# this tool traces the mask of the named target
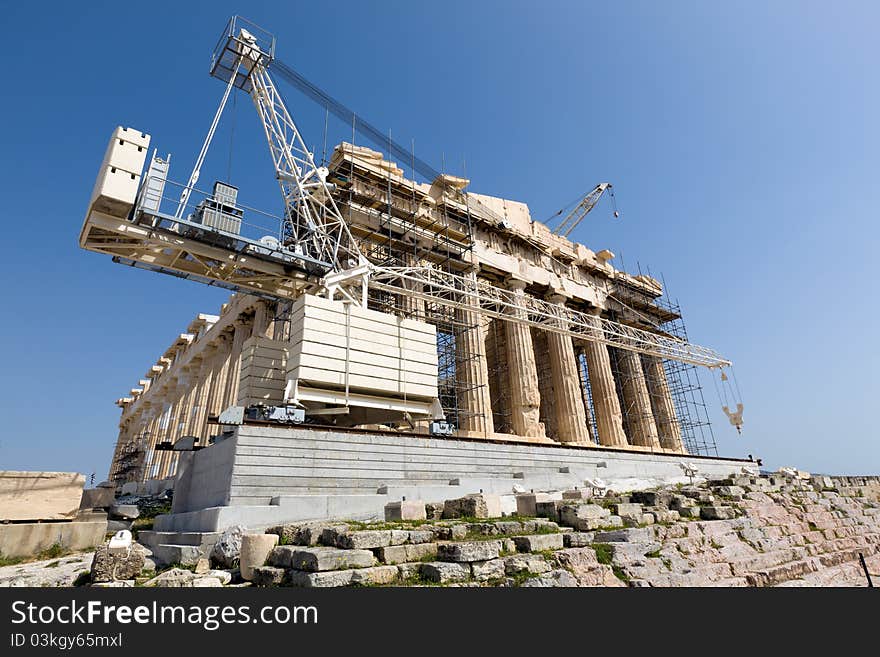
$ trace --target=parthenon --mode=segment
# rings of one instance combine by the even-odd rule
[[[376,368],[410,379],[397,388],[398,406],[360,408],[349,402],[336,409],[323,397],[304,401],[310,421],[387,432],[427,434],[431,420],[448,420],[456,437],[678,454],[689,451],[680,416],[685,403],[671,363],[652,355],[529,325],[514,314],[509,320],[479,312],[479,301],[463,296],[458,304],[438,303],[418,288],[423,283],[405,278],[370,287],[369,309],[397,318],[398,323],[434,342],[433,356],[418,364],[405,353],[384,355],[380,346],[345,343],[345,383],[334,387],[348,395],[383,394]],[[542,308],[575,311],[663,335],[681,317],[675,308],[661,303],[662,285],[649,275],[625,273],[611,264],[615,254],[567,240],[532,218],[525,203],[464,191],[470,181],[445,174],[427,185],[405,177],[403,169],[374,150],[345,143],[334,148],[327,180],[335,185],[333,196],[368,261],[397,268],[428,267],[503,289],[517,302],[513,312],[525,316],[530,303],[542,302]],[[182,437],[195,437],[197,446],[208,446],[220,427],[208,421],[229,406],[280,405],[290,400],[293,369],[325,365],[294,348],[302,336],[302,318],[312,312],[331,318],[332,305],[297,311],[297,302],[239,292],[215,314],[199,314],[147,370],[137,386],[116,402],[122,410],[111,475],[117,483],[170,477],[179,453],[170,449]],[[335,348],[330,341],[318,351],[331,359]],[[300,383],[308,385],[313,375],[299,376]]]

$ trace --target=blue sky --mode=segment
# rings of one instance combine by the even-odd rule
[[[768,466],[793,465],[816,472],[879,473],[880,459],[874,415],[878,397],[877,296],[873,264],[879,244],[880,98],[875,69],[880,50],[876,36],[880,7],[869,2],[620,2],[339,2],[329,4],[248,2],[246,16],[277,34],[279,57],[406,145],[413,139],[421,158],[472,179],[472,191],[525,201],[539,220],[602,180],[613,182],[623,219],[614,222],[604,201],[571,237],[661,273],[682,305],[692,341],[714,347],[733,360],[746,407],[742,437],[726,423],[710,379],[703,377],[721,454],[762,456]],[[196,312],[214,312],[227,297],[222,291],[112,264],[109,258],[79,250],[76,240],[108,137],[118,123],[149,132],[160,151],[173,153],[172,178],[186,179],[223,88],[207,72],[211,50],[229,15],[243,11],[233,3],[1,3],[9,27],[4,36],[7,63],[0,107],[0,171],[6,248],[0,265],[6,289],[0,343],[6,346],[0,383],[0,469],[72,470],[106,476],[120,414],[113,401],[131,388]],[[232,177],[245,203],[277,212],[280,201],[255,110],[241,94],[219,131],[201,179],[225,178],[232,148]],[[323,112],[293,91],[286,92],[294,115],[318,153],[322,150]],[[344,126],[330,124],[330,141],[345,136]]]

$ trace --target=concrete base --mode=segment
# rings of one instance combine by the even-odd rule
[[[5,557],[31,557],[58,544],[69,551],[76,551],[98,546],[104,542],[107,526],[107,520],[99,520],[60,522],[0,524],[0,553]]]
[[[192,453],[175,482],[174,513],[156,518],[154,529],[163,532],[216,532],[236,524],[259,529],[283,522],[329,519],[384,519],[384,504],[404,498],[438,502],[482,491],[488,494],[509,495],[522,490],[546,491],[589,486],[586,480],[631,481],[634,487],[687,481],[681,466],[685,462],[697,467],[699,477],[718,478],[747,471],[759,472],[752,461],[559,445],[540,445],[456,438],[442,438],[363,431],[246,425],[238,427],[234,435],[208,448]]]

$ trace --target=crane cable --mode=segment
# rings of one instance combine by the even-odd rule
[[[722,406],[722,410],[728,418],[730,424],[736,428],[738,433],[742,434],[743,416],[744,407],[742,400],[740,391],[732,364],[729,368],[730,372],[729,378],[724,367],[720,368],[720,381],[717,382],[713,374],[713,382],[720,402]],[[731,406],[735,406],[735,410],[731,410]]]

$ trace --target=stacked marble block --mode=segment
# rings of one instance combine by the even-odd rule
[[[245,406],[256,404],[279,405],[284,402],[284,395],[288,355],[288,343],[255,336],[244,341],[242,349],[238,393],[238,405]]]
[[[432,400],[437,397],[438,363],[435,326],[312,295],[304,295],[294,302],[291,313],[291,337],[287,364],[288,396],[294,396],[291,383],[295,382],[300,387],[349,391],[372,396]]]

